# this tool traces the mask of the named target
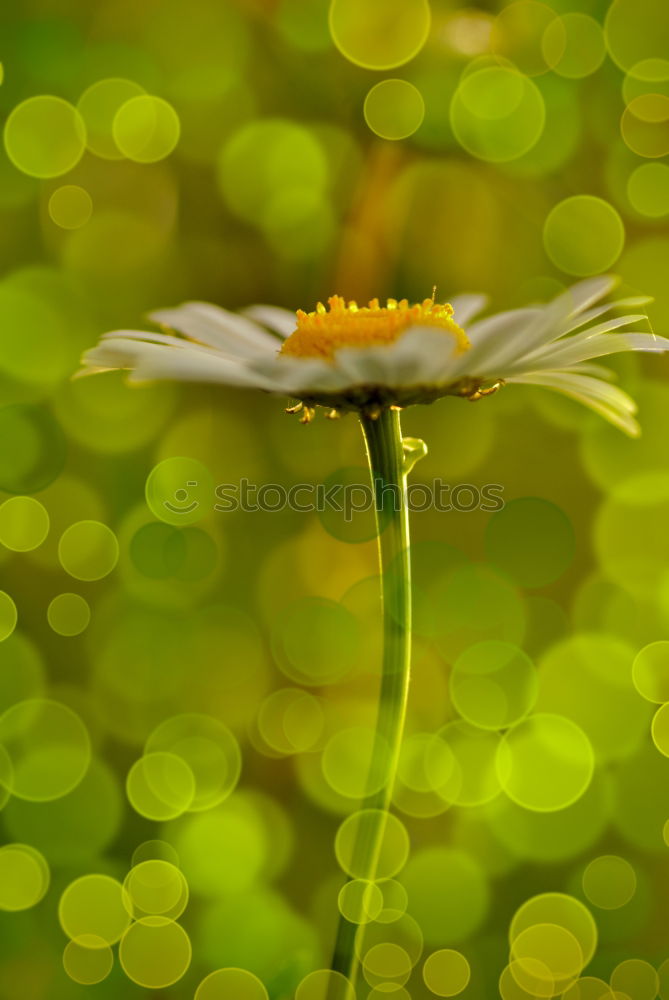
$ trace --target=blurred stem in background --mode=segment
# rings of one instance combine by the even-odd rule
[[[406,153],[396,144],[382,141],[371,148],[359,181],[341,236],[332,285],[348,298],[367,300],[375,294],[373,289],[382,288],[388,276],[397,272],[401,242],[388,239],[389,212],[388,205],[392,197],[393,188],[406,165]],[[400,229],[404,224],[404,209],[398,209],[398,215],[394,222]]]
[[[382,675],[376,724],[376,741],[370,765],[368,787],[373,790],[362,803],[363,814],[357,828],[352,867],[358,877],[371,882],[375,879],[388,809],[391,802],[400,753],[406,714],[410,675],[411,635],[411,583],[407,494],[407,475],[414,463],[426,453],[424,443],[412,439],[402,440],[399,410],[385,409],[376,416],[360,415],[374,489],[382,593],[384,638]],[[346,976],[354,986],[357,972],[356,935],[364,933],[364,923],[351,921],[341,913],[332,965],[333,970]]]

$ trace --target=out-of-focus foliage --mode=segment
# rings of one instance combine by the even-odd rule
[[[488,292],[500,309],[545,299],[579,276],[617,269],[628,293],[655,295],[648,317],[659,333],[669,330],[669,8],[665,0],[525,0],[468,7],[437,0],[176,0],[27,3],[4,7],[1,32],[3,144],[0,153],[0,826],[0,997],[34,1000],[159,995],[200,1000],[323,1000],[337,911],[364,914],[366,932],[358,996],[436,996],[648,1000],[669,994],[666,910],[669,827],[669,576],[666,364],[627,356],[615,370],[639,402],[643,437],[633,442],[567,400],[514,386],[472,406],[453,398],[405,413],[404,429],[430,444],[411,481],[459,488],[454,509],[414,509],[415,655],[407,733],[374,886],[359,882],[351,844],[364,816],[355,811],[372,748],[380,647],[376,550],[370,514],[305,513],[282,505],[281,492],[298,483],[364,483],[362,440],[354,418],[299,427],[275,399],[207,386],[126,386],[116,372],[71,382],[80,355],[105,329],[143,326],[148,309],[199,298],[235,308],[258,301],[305,309],[334,292],[354,298]],[[475,499],[492,485],[507,505],[496,512]],[[246,510],[219,501],[247,481]]]

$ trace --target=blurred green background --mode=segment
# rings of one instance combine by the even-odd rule
[[[360,299],[487,291],[498,309],[545,299],[581,277],[613,269],[627,291],[656,296],[648,314],[657,333],[669,330],[669,8],[664,0],[528,0],[471,7],[431,0],[144,0],[27,2],[0,13],[4,139],[0,160],[0,565],[0,825],[0,998],[30,1000],[153,995],[211,1000],[323,1000],[323,983],[309,973],[328,965],[338,911],[352,912],[347,836],[369,756],[379,669],[379,611],[375,543],[367,521],[289,511],[214,511],[217,484],[350,482],[365,474],[362,438],[354,417],[302,427],[270,397],[212,387],[159,384],[129,389],[117,373],[72,382],[80,354],[108,328],[142,328],[149,309],[202,298],[234,309],[257,301],[307,309],[334,292]],[[368,926],[358,997],[469,997],[668,1000],[669,756],[669,481],[667,364],[630,355],[614,363],[621,382],[639,401],[643,437],[632,442],[586,411],[552,394],[514,386],[473,406],[454,398],[406,412],[403,428],[430,446],[412,481],[501,487],[505,509],[414,513],[415,649],[411,703],[382,881],[365,895]],[[199,506],[189,515],[166,513],[163,499],[194,480]]]

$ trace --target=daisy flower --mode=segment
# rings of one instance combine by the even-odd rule
[[[164,332],[116,331],[105,335],[98,345],[84,355],[84,372],[129,368],[131,381],[170,379],[227,384],[296,398],[306,423],[318,406],[327,407],[329,417],[353,410],[360,416],[375,491],[383,610],[384,642],[376,731],[379,738],[369,766],[368,790],[359,813],[350,869],[367,881],[374,881],[399,759],[409,691],[412,605],[407,480],[412,464],[427,451],[422,441],[401,438],[400,410],[450,394],[478,401],[506,384],[521,383],[544,386],[580,401],[629,434],[638,434],[634,400],[610,382],[611,372],[594,361],[609,355],[630,351],[663,351],[669,349],[669,340],[633,328],[647,319],[643,312],[626,312],[645,305],[647,298],[629,298],[603,304],[616,282],[610,277],[598,277],[581,282],[546,305],[513,310],[477,320],[486,300],[480,295],[463,295],[442,306],[432,298],[416,305],[390,299],[383,307],[375,298],[364,308],[335,296],[312,312],[292,314],[272,306],[255,306],[238,315],[199,301],[155,312],[150,317]],[[351,996],[348,985],[355,983],[366,919],[351,912],[339,918],[327,1000]]]
[[[639,434],[634,402],[625,392],[610,383],[611,373],[592,360],[627,351],[663,351],[669,348],[669,340],[630,328],[647,320],[644,312],[617,313],[647,304],[648,298],[628,298],[608,303],[601,302],[615,286],[614,278],[604,276],[582,281],[547,304],[512,310],[476,320],[486,303],[482,295],[460,295],[444,306],[430,299],[416,305],[390,299],[383,307],[375,298],[365,308],[334,295],[326,307],[319,303],[315,312],[294,314],[273,306],[253,306],[240,315],[197,301],[151,313],[149,318],[168,332],[115,331],[104,335],[99,344],[83,356],[84,373],[110,369],[130,369],[132,381],[168,379],[219,383],[298,398],[305,423],[319,406],[327,407],[331,417],[350,410],[374,415],[385,408],[430,402],[449,394],[476,400],[507,384],[522,383],[550,388],[583,403],[629,434]]]

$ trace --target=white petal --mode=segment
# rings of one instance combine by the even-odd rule
[[[116,330],[103,334],[100,340],[101,344],[110,339],[115,340],[121,338],[147,343],[161,344],[180,349],[203,352],[218,357],[223,356],[221,352],[199,343],[187,340],[182,337],[166,334],[162,334],[146,331],[124,330]]]
[[[421,328],[417,327],[408,331],[390,348],[396,379],[395,384],[400,386],[439,385],[452,379],[455,367],[466,352],[459,354],[454,340],[450,334],[429,327]]]
[[[635,413],[637,409],[635,401],[619,387],[582,373],[580,370],[564,371],[560,371],[527,373],[526,375],[510,378],[510,382],[555,386],[560,385],[578,387],[581,392],[628,412]]]
[[[351,347],[338,350],[335,355],[334,365],[347,375],[353,385],[380,385],[398,389],[406,386],[437,385],[449,380],[452,367],[457,356],[455,341],[449,333],[430,327],[413,327],[391,344],[360,348]]]
[[[543,307],[543,316],[538,316],[531,328],[524,332],[523,339],[524,354],[528,354],[563,337],[570,327],[570,323],[592,304],[598,301],[615,287],[619,279],[612,276],[599,276],[581,282],[571,287]],[[594,333],[626,324],[613,319],[587,332]],[[639,319],[646,319],[645,315],[640,315]],[[515,360],[522,355],[516,354]],[[509,353],[508,360],[513,360]]]
[[[272,330],[285,339],[295,331],[297,323],[295,313],[277,306],[257,304],[243,310],[243,315]]]
[[[584,280],[572,286],[556,298],[553,302],[562,306],[565,310],[565,314],[572,317],[577,315],[610,293],[619,282],[619,278],[609,275],[603,275]]]
[[[632,415],[636,412],[636,404],[629,396],[617,387],[580,373],[552,371],[554,372],[530,373],[520,376],[512,377],[509,382],[541,386],[555,390],[587,406],[627,433],[631,436],[638,436],[640,429],[638,424]]]
[[[555,344],[548,350],[520,360],[508,374],[530,370],[562,369],[582,361],[614,354],[633,351],[664,352],[669,350],[669,339],[652,334],[637,332],[630,332],[622,334],[602,334],[591,336],[585,333]]]
[[[579,363],[572,366],[560,368],[561,371],[579,373],[589,375],[606,382],[613,382],[616,378],[616,373],[612,370],[602,365],[585,363]]]
[[[499,373],[518,357],[528,352],[528,338],[533,335],[536,340],[536,329],[548,326],[547,332],[541,332],[544,338],[550,335],[551,329],[543,309],[520,309],[497,314],[475,324],[466,332],[472,347],[461,355],[453,370],[460,374],[469,374],[473,376]]]
[[[467,336],[473,347],[478,346],[496,337],[510,334],[529,325],[542,312],[542,308],[524,308],[498,313],[478,321],[470,326],[467,331]]]
[[[459,326],[464,326],[484,309],[489,299],[486,295],[478,293],[467,293],[458,295],[448,299],[454,311],[454,320]]]
[[[171,346],[119,337],[109,337],[85,353],[82,362],[85,367],[109,369],[131,369],[131,381],[158,380],[163,379],[217,383],[235,386],[272,390],[272,386],[251,370],[242,362],[203,351],[191,345],[179,350]]]
[[[277,338],[247,318],[207,303],[199,302],[189,302],[175,308],[158,310],[150,313],[150,319],[157,323],[178,331],[209,346],[238,357],[256,357],[277,351]]]
[[[611,291],[619,280],[611,276],[599,276],[576,284],[566,291],[538,310],[532,323],[514,338],[510,338],[508,348],[499,352],[493,359],[496,367],[500,370],[534,351],[559,339],[563,336],[569,320],[576,316],[589,306]]]
[[[568,334],[607,313],[625,308],[630,308],[642,306],[649,304],[654,300],[649,296],[637,296],[616,300],[594,308],[581,313],[566,325],[562,334]]]
[[[330,362],[317,358],[299,358],[287,356],[276,356],[271,358],[248,361],[247,367],[272,386],[272,391],[296,396],[340,391],[354,384],[349,376]]]
[[[589,327],[574,336],[576,337],[584,337],[604,333],[631,325],[634,323],[647,321],[648,317],[645,313],[639,313],[635,314],[627,314],[623,316],[616,317],[612,317],[599,324]],[[563,330],[562,335],[564,336],[571,331]]]

